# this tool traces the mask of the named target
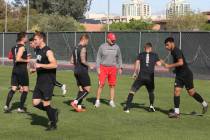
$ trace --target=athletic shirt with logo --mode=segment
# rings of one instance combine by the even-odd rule
[[[87,73],[88,71],[88,66],[87,66],[83,64],[82,65],[81,59],[80,55],[81,57],[81,51],[84,47],[80,45],[76,47],[75,48],[73,52],[74,67],[75,65],[74,70],[74,72],[77,73]],[[86,52],[86,58],[85,58],[87,62],[87,50]]]
[[[143,52],[139,54],[137,58],[137,60],[140,60],[140,69],[139,76],[142,78],[149,78],[154,77],[154,72],[155,66],[157,61],[159,61],[159,58],[157,54],[152,52],[148,53],[147,52]]]
[[[21,57],[23,59],[27,60],[27,49],[26,51],[25,46],[21,44],[17,44],[16,46],[12,47],[11,51],[13,56],[13,63],[14,69],[26,69],[27,67],[27,62],[16,62],[16,56],[18,52],[18,50],[22,47],[24,47],[25,50],[24,51]]]
[[[50,83],[48,82],[52,83],[55,83],[56,79],[56,69],[51,69],[37,68],[37,82],[41,84]],[[35,50],[36,58],[37,63],[40,64],[48,64],[50,63],[47,56],[47,51],[52,49],[48,48],[50,47],[45,46],[44,48],[40,49],[39,48]]]

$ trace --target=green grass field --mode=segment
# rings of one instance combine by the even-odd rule
[[[48,122],[45,112],[40,111],[32,107],[31,100],[32,93],[29,94],[26,104],[29,113],[25,114],[18,114],[15,110],[17,108],[20,96],[18,92],[12,100],[14,110],[11,113],[7,114],[3,113],[3,108],[6,98],[10,81],[11,67],[0,67],[0,100],[1,104],[0,109],[0,139],[3,140],[39,140],[43,140],[47,139],[52,140],[72,140],[76,139],[81,140],[139,140],[178,140],[206,140],[210,138],[210,111],[206,113],[203,117],[183,114],[180,119],[169,119],[166,113],[163,113],[173,107],[173,83],[174,79],[170,78],[156,78],[156,101],[155,105],[159,111],[152,113],[146,111],[146,107],[148,106],[148,95],[144,87],[142,88],[134,98],[134,107],[129,114],[124,113],[122,105],[126,98],[130,87],[132,83],[132,79],[128,76],[122,76],[118,77],[118,84],[116,88],[116,98],[117,108],[112,108],[107,105],[109,97],[109,91],[106,85],[102,95],[103,103],[100,108],[94,108],[93,103],[97,86],[97,77],[95,73],[91,73],[92,87],[92,92],[83,103],[87,106],[87,112],[79,113],[74,112],[69,105],[69,101],[76,97],[77,89],[72,71],[59,71],[57,77],[58,80],[67,84],[69,90],[66,97],[62,97],[61,90],[56,87],[54,92],[57,96],[53,97],[53,106],[59,108],[60,112],[58,127],[58,131],[46,132],[45,129]],[[201,111],[201,106],[190,97],[189,97],[184,90],[181,99],[181,113],[189,113],[193,111],[200,113]],[[195,80],[195,84],[198,92],[208,101],[210,101],[210,95],[209,91],[210,87],[210,81]],[[30,76],[30,88],[33,89],[34,87],[36,75]]]

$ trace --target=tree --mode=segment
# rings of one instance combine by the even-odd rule
[[[186,31],[201,30],[204,25],[207,21],[207,17],[204,15],[200,13],[194,14],[196,13],[189,13],[189,14],[182,16],[176,16],[168,20],[168,23],[166,25],[166,29],[172,31]]]

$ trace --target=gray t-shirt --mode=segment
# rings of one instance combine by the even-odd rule
[[[115,44],[116,45],[111,46],[107,43],[102,44],[99,48],[97,55],[96,64],[97,68],[101,67],[100,66],[100,65],[109,66],[115,66],[119,68],[122,68],[122,59],[121,52],[119,46]]]

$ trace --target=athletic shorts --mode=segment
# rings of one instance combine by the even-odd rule
[[[109,87],[110,86],[114,86],[116,85],[117,77],[117,67],[115,66],[106,66],[100,65],[100,74],[98,76],[99,81],[99,85],[104,86],[105,84],[106,79],[108,78]]]
[[[148,92],[154,92],[155,87],[154,82],[154,78],[145,79],[138,77],[134,82],[132,85],[131,90],[131,91],[136,92],[143,86],[145,86]]]
[[[185,85],[186,90],[189,90],[194,88],[193,77],[193,76],[192,72],[188,72],[190,73],[185,74],[185,76],[176,76],[175,81],[174,87],[175,86],[176,87],[183,88]]]
[[[49,83],[49,84],[40,85],[36,84],[33,94],[33,99],[41,99],[45,101],[48,101],[52,99],[53,92],[54,88],[54,84],[53,83]]]
[[[16,71],[14,69],[11,76],[11,85],[14,86],[29,86],[29,80],[28,71],[23,69],[23,70]]]
[[[91,86],[91,83],[90,78],[88,74],[89,73],[74,73],[75,78],[78,86],[87,87],[87,86]]]

